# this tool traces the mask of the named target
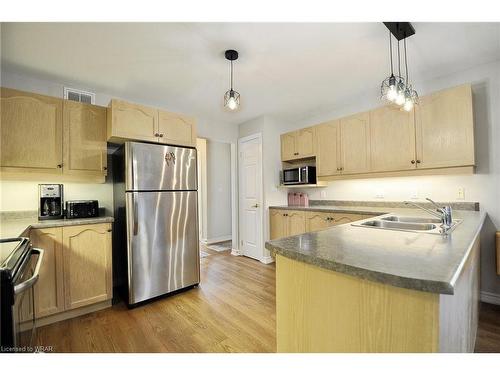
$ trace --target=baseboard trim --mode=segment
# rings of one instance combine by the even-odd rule
[[[265,264],[269,264],[274,262],[275,261],[273,257],[269,256],[265,256],[260,259],[260,263],[261,262]]]
[[[232,236],[230,235],[226,236],[222,236],[208,239],[202,239],[204,240],[200,241],[206,245],[209,245],[221,242],[232,240]]]
[[[480,300],[483,302],[498,305],[500,305],[500,295],[498,294],[493,293],[489,292],[481,292],[480,295]]]
[[[233,249],[235,248],[231,249],[231,255],[236,256],[242,256],[242,254],[240,250],[238,249]]]

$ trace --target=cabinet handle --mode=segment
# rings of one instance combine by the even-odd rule
[[[415,160],[411,160],[411,164],[415,164]]]
[[[107,232],[112,232],[112,229],[108,229]]]
[[[416,162],[417,164],[421,163],[421,161],[417,159]]]
[[[57,167],[58,168],[62,168],[62,164],[58,164]]]
[[[106,171],[107,169],[106,165],[105,167],[104,165],[103,170]]]

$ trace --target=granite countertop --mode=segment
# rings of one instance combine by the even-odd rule
[[[37,217],[2,217],[0,220],[0,238],[5,238],[27,236],[29,229],[34,229],[69,226],[90,224],[105,223],[113,222],[114,221],[113,217],[107,216],[103,216],[99,217],[76,219],[71,219],[49,220],[39,221]]]
[[[266,242],[266,247],[272,254],[276,254],[331,270],[394,286],[442,294],[454,294],[454,286],[472,246],[482,227],[486,213],[478,211],[454,211],[454,219],[464,220],[447,236],[437,234],[419,233],[359,227],[348,224],[336,226],[325,230],[283,238]],[[380,215],[389,213],[404,216],[429,217],[426,213],[418,209],[389,207],[310,206],[304,207],[273,206],[269,208],[300,210],[338,212]]]

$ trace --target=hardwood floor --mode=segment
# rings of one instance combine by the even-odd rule
[[[165,298],[131,310],[121,303],[109,309],[39,328],[38,333],[38,345],[52,345],[56,352],[276,352],[275,299],[275,264],[266,265],[248,258],[231,256],[228,252],[219,253],[203,248],[209,255],[201,259],[201,283],[198,288]],[[481,304],[480,320],[475,352],[500,352],[500,306]]]
[[[39,328],[38,333],[38,345],[52,345],[55,352],[275,352],[275,264],[266,265],[245,257],[235,257],[226,252],[218,253],[205,248],[210,255],[201,259],[201,282],[199,287],[130,310],[122,303],[105,310]]]

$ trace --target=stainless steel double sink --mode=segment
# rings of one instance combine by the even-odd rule
[[[390,230],[436,234],[446,234],[441,226],[441,221],[437,218],[421,217],[399,216],[393,214],[389,214],[381,217],[366,219],[365,220],[356,222],[352,224],[354,226]],[[450,233],[457,225],[461,223],[460,219],[454,220],[450,229],[445,232]]]

